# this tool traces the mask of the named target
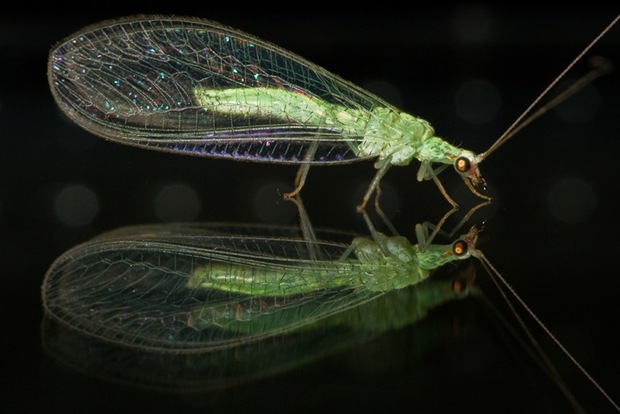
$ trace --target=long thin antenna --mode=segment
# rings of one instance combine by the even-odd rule
[[[597,78],[611,71],[613,66],[607,61],[600,60],[593,63],[598,63],[598,67],[596,67],[557,97],[539,109],[523,122],[522,121],[532,110],[566,74],[596,44],[620,19],[620,13],[606,26],[604,30],[589,43],[569,64],[543,91],[509,127],[489,148],[488,150],[478,155],[478,162],[480,162],[489,155],[496,150],[524,127],[543,114]]]
[[[495,277],[499,280],[523,308],[542,329],[548,336],[579,370],[584,375],[618,412],[620,412],[620,407],[603,388],[556,337],[542,321],[518,294],[515,290],[504,278],[484,255],[481,251],[475,250],[471,255],[478,258],[482,265],[492,278],[494,283],[497,283]],[[530,331],[526,328],[524,323],[504,293],[502,289],[499,289],[505,300],[515,316],[535,347],[539,349],[538,345]],[[559,375],[544,355],[539,351],[540,355],[554,377]],[[577,409],[582,408],[575,402],[573,396],[565,393],[574,404]],[[562,390],[565,391],[563,383],[560,383]]]

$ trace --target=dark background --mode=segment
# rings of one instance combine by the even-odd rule
[[[320,410],[358,411],[363,408],[425,412],[565,412],[569,404],[539,369],[525,369],[527,355],[502,337],[506,328],[497,327],[479,301],[471,300],[436,310],[423,323],[290,372],[223,391],[183,395],[152,392],[114,385],[60,366],[43,351],[40,332],[41,319],[40,286],[47,268],[63,251],[106,230],[125,225],[172,220],[226,221],[295,224],[294,210],[278,200],[277,191],[286,190],[296,171],[292,167],[200,159],[145,151],[102,141],[71,124],[54,104],[46,80],[46,57],[52,45],[84,26],[104,19],[137,13],[190,15],[216,20],[269,40],[385,97],[403,109],[431,121],[440,136],[477,152],[484,151],[548,84],[613,18],[618,7],[588,4],[564,5],[552,12],[523,7],[496,6],[492,2],[458,3],[404,11],[389,3],[366,8],[302,3],[285,6],[266,3],[196,4],[138,8],[122,3],[54,4],[51,11],[27,10],[0,13],[0,216],[2,290],[0,299],[2,343],[0,405],[7,412],[210,412]],[[617,71],[601,79],[530,126],[485,161],[481,169],[496,200],[474,217],[474,222],[487,221],[478,246],[529,305],[612,397],[620,400],[618,341],[620,272],[618,138],[620,76]],[[366,232],[365,226],[353,209],[374,172],[372,162],[311,170],[303,195],[314,225]],[[418,165],[415,161],[409,167],[392,169],[384,180],[384,205],[399,232],[413,239],[414,223],[438,220],[448,208],[433,184],[414,181]],[[544,335],[534,331],[582,405],[590,412],[614,411]],[[487,112],[484,99],[466,100],[460,112],[456,104],[471,80],[482,80],[494,86],[500,103]],[[620,27],[614,29],[589,53],[603,55],[620,65]],[[451,170],[441,174],[449,193],[471,203],[462,183]],[[510,316],[486,275],[480,269],[477,282],[504,316]],[[407,341],[434,329],[437,333],[426,349]],[[172,211],[158,212],[156,199],[176,199]],[[585,59],[566,78],[573,79],[587,71]]]

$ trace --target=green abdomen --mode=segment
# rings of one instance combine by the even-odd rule
[[[253,267],[215,262],[196,268],[188,282],[187,287],[194,289],[211,289],[242,294],[262,296],[279,296],[308,293],[320,289],[326,289],[344,286],[357,286],[361,284],[359,271],[354,270],[355,266],[347,262],[329,263],[313,262],[312,268],[305,264],[300,264],[298,268],[288,265],[285,269],[279,270],[277,265],[270,267]]]

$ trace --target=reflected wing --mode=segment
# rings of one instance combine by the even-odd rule
[[[220,24],[199,19],[146,16],[99,24],[86,29],[66,39],[54,48],[50,55],[48,74],[51,90],[61,109],[81,127],[104,138],[130,145],[202,156],[229,157],[247,160],[286,163],[339,163],[357,160],[356,149],[364,134],[373,109],[390,106],[370,93],[281,48]]]
[[[368,301],[380,295],[357,286],[315,290],[300,294],[270,297],[238,294],[215,288],[190,288],[187,283],[196,270],[210,263],[219,263],[249,272],[278,269],[283,272],[308,275],[309,280],[320,266],[333,268],[335,272],[355,272],[355,265],[343,263],[340,267],[334,264],[348,245],[324,242],[316,244],[325,260],[318,262],[309,259],[307,242],[292,238],[228,235],[211,235],[194,231],[183,233],[176,231],[161,232],[147,227],[145,231],[131,230],[109,235],[80,245],[61,256],[49,269],[43,285],[43,303],[47,313],[64,324],[91,336],[133,347],[176,352],[194,352],[226,348],[307,326],[321,319]]]

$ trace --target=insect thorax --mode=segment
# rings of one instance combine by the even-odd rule
[[[358,156],[364,156],[379,157],[375,168],[380,168],[386,161],[393,165],[408,165],[414,157],[422,162],[449,164],[460,153],[460,149],[435,136],[435,131],[428,121],[403,112],[397,112],[387,107],[378,107],[373,110],[373,114],[366,127],[364,138],[358,149]]]
[[[362,283],[366,289],[373,291],[388,291],[403,288],[418,283],[427,278],[430,272],[426,269],[418,265],[418,258],[419,250],[417,246],[412,244],[405,238],[401,236],[388,237],[377,231],[374,235],[375,240],[362,237],[353,240],[355,254],[360,263],[360,268],[364,275]]]

